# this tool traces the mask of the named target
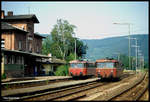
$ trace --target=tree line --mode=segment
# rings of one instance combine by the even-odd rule
[[[131,68],[129,68],[129,56],[128,56],[124,54],[120,54],[120,61],[124,64],[124,68],[128,70],[136,70],[136,58],[133,56],[130,57],[131,63]],[[149,67],[149,66],[148,62],[145,62],[141,61],[138,57],[138,61],[137,65],[138,63],[138,68],[142,67],[140,68],[144,69],[148,69]],[[144,67],[143,65],[144,63]]]

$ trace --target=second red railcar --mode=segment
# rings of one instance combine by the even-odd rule
[[[119,61],[115,60],[103,59],[99,59],[101,60],[96,60],[96,76],[102,78],[120,78],[120,77],[123,73],[123,69],[122,65]]]

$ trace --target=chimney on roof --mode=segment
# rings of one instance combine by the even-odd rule
[[[4,19],[5,14],[4,16],[4,10],[1,10],[1,19]]]
[[[13,16],[13,11],[8,11],[7,14],[9,16]]]

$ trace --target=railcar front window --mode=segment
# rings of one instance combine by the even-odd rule
[[[70,64],[71,68],[84,68],[84,64],[80,63],[74,63]]]
[[[105,63],[107,62],[103,63],[97,63],[97,68],[113,68],[114,67],[114,63],[109,62]]]
[[[114,63],[107,63],[106,66],[108,68],[113,68],[114,67]]]
[[[97,68],[104,68],[105,67],[105,63],[97,63]]]

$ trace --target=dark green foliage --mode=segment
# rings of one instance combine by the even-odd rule
[[[69,66],[67,65],[62,65],[58,67],[55,73],[56,76],[68,76],[68,70]]]
[[[1,79],[6,79],[6,74],[4,73],[1,77]]]

